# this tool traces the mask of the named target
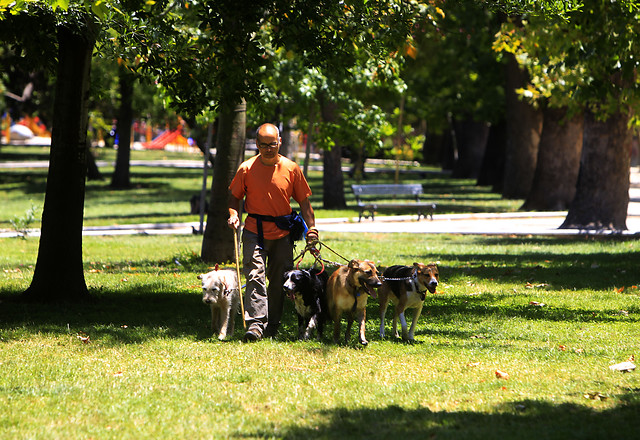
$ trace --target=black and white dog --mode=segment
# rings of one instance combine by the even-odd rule
[[[294,303],[298,318],[298,340],[307,340],[312,330],[317,327],[318,337],[322,338],[323,326],[327,315],[326,296],[325,291],[328,277],[327,273],[317,269],[313,268],[309,270],[299,269],[292,270],[285,272],[283,287],[284,292]]]

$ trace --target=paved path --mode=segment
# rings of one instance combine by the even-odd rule
[[[597,231],[583,231],[572,229],[558,229],[566,217],[566,212],[547,212],[539,213],[527,212],[484,214],[446,214],[438,215],[437,210],[433,220],[416,221],[416,216],[377,216],[375,222],[365,218],[361,223],[356,218],[317,219],[317,226],[320,231],[385,233],[390,232],[401,232],[421,234],[441,234],[445,233],[490,235],[574,235],[582,233],[597,234]],[[168,234],[192,234],[194,229],[199,229],[199,222],[185,223],[143,224],[94,227],[84,227],[83,235],[122,235],[141,234],[145,235]],[[630,200],[627,221],[627,230],[619,233],[626,235],[640,235],[640,168],[632,168],[630,191]],[[164,161],[154,166],[175,166],[202,168],[202,163],[195,161]],[[28,163],[3,163],[0,167],[48,166],[48,161],[44,161],[40,164]],[[0,231],[0,237],[15,236],[15,231]],[[149,161],[132,161],[131,165],[149,165]],[[31,235],[38,236],[40,231],[36,230]],[[601,231],[604,236],[612,231]]]

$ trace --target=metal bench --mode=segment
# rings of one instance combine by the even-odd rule
[[[359,211],[359,223],[363,217],[374,219],[375,213],[380,209],[414,208],[417,210],[418,218],[429,216],[433,221],[433,213],[436,207],[435,203],[420,202],[420,197],[423,193],[422,184],[373,184],[365,185],[353,184],[351,186],[354,193]],[[406,200],[396,200],[403,196]],[[376,200],[383,200],[378,202],[372,199],[374,196]],[[410,196],[414,200],[407,200]]]

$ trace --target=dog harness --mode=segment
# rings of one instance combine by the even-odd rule
[[[355,313],[357,306],[357,301],[359,296],[363,293],[368,294],[364,287],[355,285],[348,280],[348,284],[353,287],[354,295],[354,303],[352,309],[351,308],[351,313]]]
[[[385,281],[407,281],[413,292],[418,293],[423,302],[426,298],[426,293],[428,289],[425,287],[423,291],[419,289],[420,284],[418,280],[418,276],[417,271],[412,269],[411,276],[407,277],[397,278],[384,278]],[[391,289],[395,296],[399,298],[399,293],[396,283],[391,283]]]

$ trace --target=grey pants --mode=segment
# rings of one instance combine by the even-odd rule
[[[265,337],[274,336],[279,328],[284,304],[283,283],[283,276],[285,271],[293,268],[293,247],[289,236],[276,240],[264,240],[264,249],[260,248],[258,244],[258,235],[244,229],[242,236],[243,246],[243,270],[246,280],[246,288],[244,297],[245,319],[248,328],[259,330]]]

